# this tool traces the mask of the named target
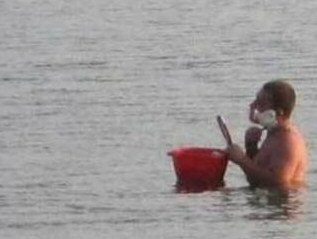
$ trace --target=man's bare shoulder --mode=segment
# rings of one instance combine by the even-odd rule
[[[281,158],[294,159],[304,159],[306,156],[306,144],[304,138],[300,132],[294,125],[286,129],[278,129],[274,131],[268,133],[267,137],[262,146],[257,159],[259,161],[265,161],[268,163],[276,163],[276,160],[280,161]]]
[[[281,142],[285,142],[286,146],[290,146],[291,149],[305,148],[306,147],[306,143],[302,134],[296,126],[291,126],[285,130],[281,131],[280,136],[279,135],[280,139]]]
[[[306,143],[304,138],[302,134],[298,129],[298,128],[294,126],[291,126],[286,129],[281,130],[276,133],[277,134],[272,137],[272,141],[270,145],[270,148],[276,155],[288,160],[295,161],[300,161],[307,160],[307,154]]]
[[[296,126],[290,126],[286,128],[277,129],[277,130],[272,132],[270,136],[267,138],[271,139],[269,141],[277,146],[289,145],[289,144],[293,145],[294,144],[298,144],[300,145],[305,144],[305,141],[302,134],[298,129]]]

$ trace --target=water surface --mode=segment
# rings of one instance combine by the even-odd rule
[[[1,0],[0,5],[0,109],[0,238],[163,238],[312,238],[316,233],[315,225],[317,189],[315,185],[317,169],[315,159],[317,130],[314,118],[316,111],[317,3],[313,0],[294,1],[278,0],[272,1],[164,0],[160,1],[142,0],[136,2],[125,0],[109,1],[93,0],[69,1]],[[226,176],[226,187],[217,191],[194,194],[176,194],[174,188],[175,178],[170,159],[165,155],[168,150],[186,145],[221,147],[225,145],[214,118],[219,113],[226,118],[236,142],[241,143],[244,130],[248,126],[247,109],[257,90],[266,81],[281,78],[290,80],[297,90],[298,102],[294,118],[306,136],[310,152],[309,188],[285,194],[263,190],[249,191],[243,175],[236,166],[230,164]]]

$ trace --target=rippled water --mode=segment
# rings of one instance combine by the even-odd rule
[[[0,150],[0,238],[230,238],[313,238],[316,233],[314,222],[317,217],[317,189],[315,185],[317,169],[314,156],[317,130],[314,118],[316,114],[317,4],[314,0],[293,1],[289,0],[248,0],[244,1],[208,0],[193,1],[189,0],[136,1],[120,0],[67,0],[44,1],[28,0],[0,0]],[[287,77],[298,91],[298,103],[294,118],[306,136],[310,151],[309,188],[285,194],[263,190],[250,191],[241,172],[235,165],[229,165],[226,176],[226,187],[217,191],[194,194],[179,194],[174,191],[175,178],[171,162],[165,153],[170,149],[186,145],[224,147],[224,142],[215,121],[215,115],[220,113],[226,118],[235,140],[241,144],[244,130],[247,126],[247,107],[259,87],[267,80]]]

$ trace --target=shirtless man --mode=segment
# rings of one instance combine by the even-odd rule
[[[251,187],[280,187],[287,188],[305,184],[305,179],[307,168],[307,154],[305,142],[301,134],[291,121],[290,118],[295,102],[296,97],[295,92],[291,85],[284,81],[272,81],[263,85],[262,89],[258,93],[255,100],[250,105],[250,113],[249,117],[251,122],[261,124],[264,128],[254,127],[250,127],[245,134],[245,146],[246,152],[243,151],[241,147],[236,144],[228,147],[227,150],[229,156],[229,160],[239,165],[244,172]],[[266,114],[264,112],[271,112],[270,116],[273,120],[260,119],[260,116]],[[262,134],[266,130],[266,137],[261,145],[259,146]]]

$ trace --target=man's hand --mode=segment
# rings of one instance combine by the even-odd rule
[[[233,162],[239,165],[246,160],[247,156],[246,155],[240,146],[236,144],[231,144],[233,145],[228,146],[226,152],[227,150],[228,155],[228,159]]]
[[[262,134],[263,130],[260,128],[255,126],[253,127],[248,128],[245,134],[245,143],[246,145],[250,144],[254,144],[253,145],[258,143],[261,139]]]

